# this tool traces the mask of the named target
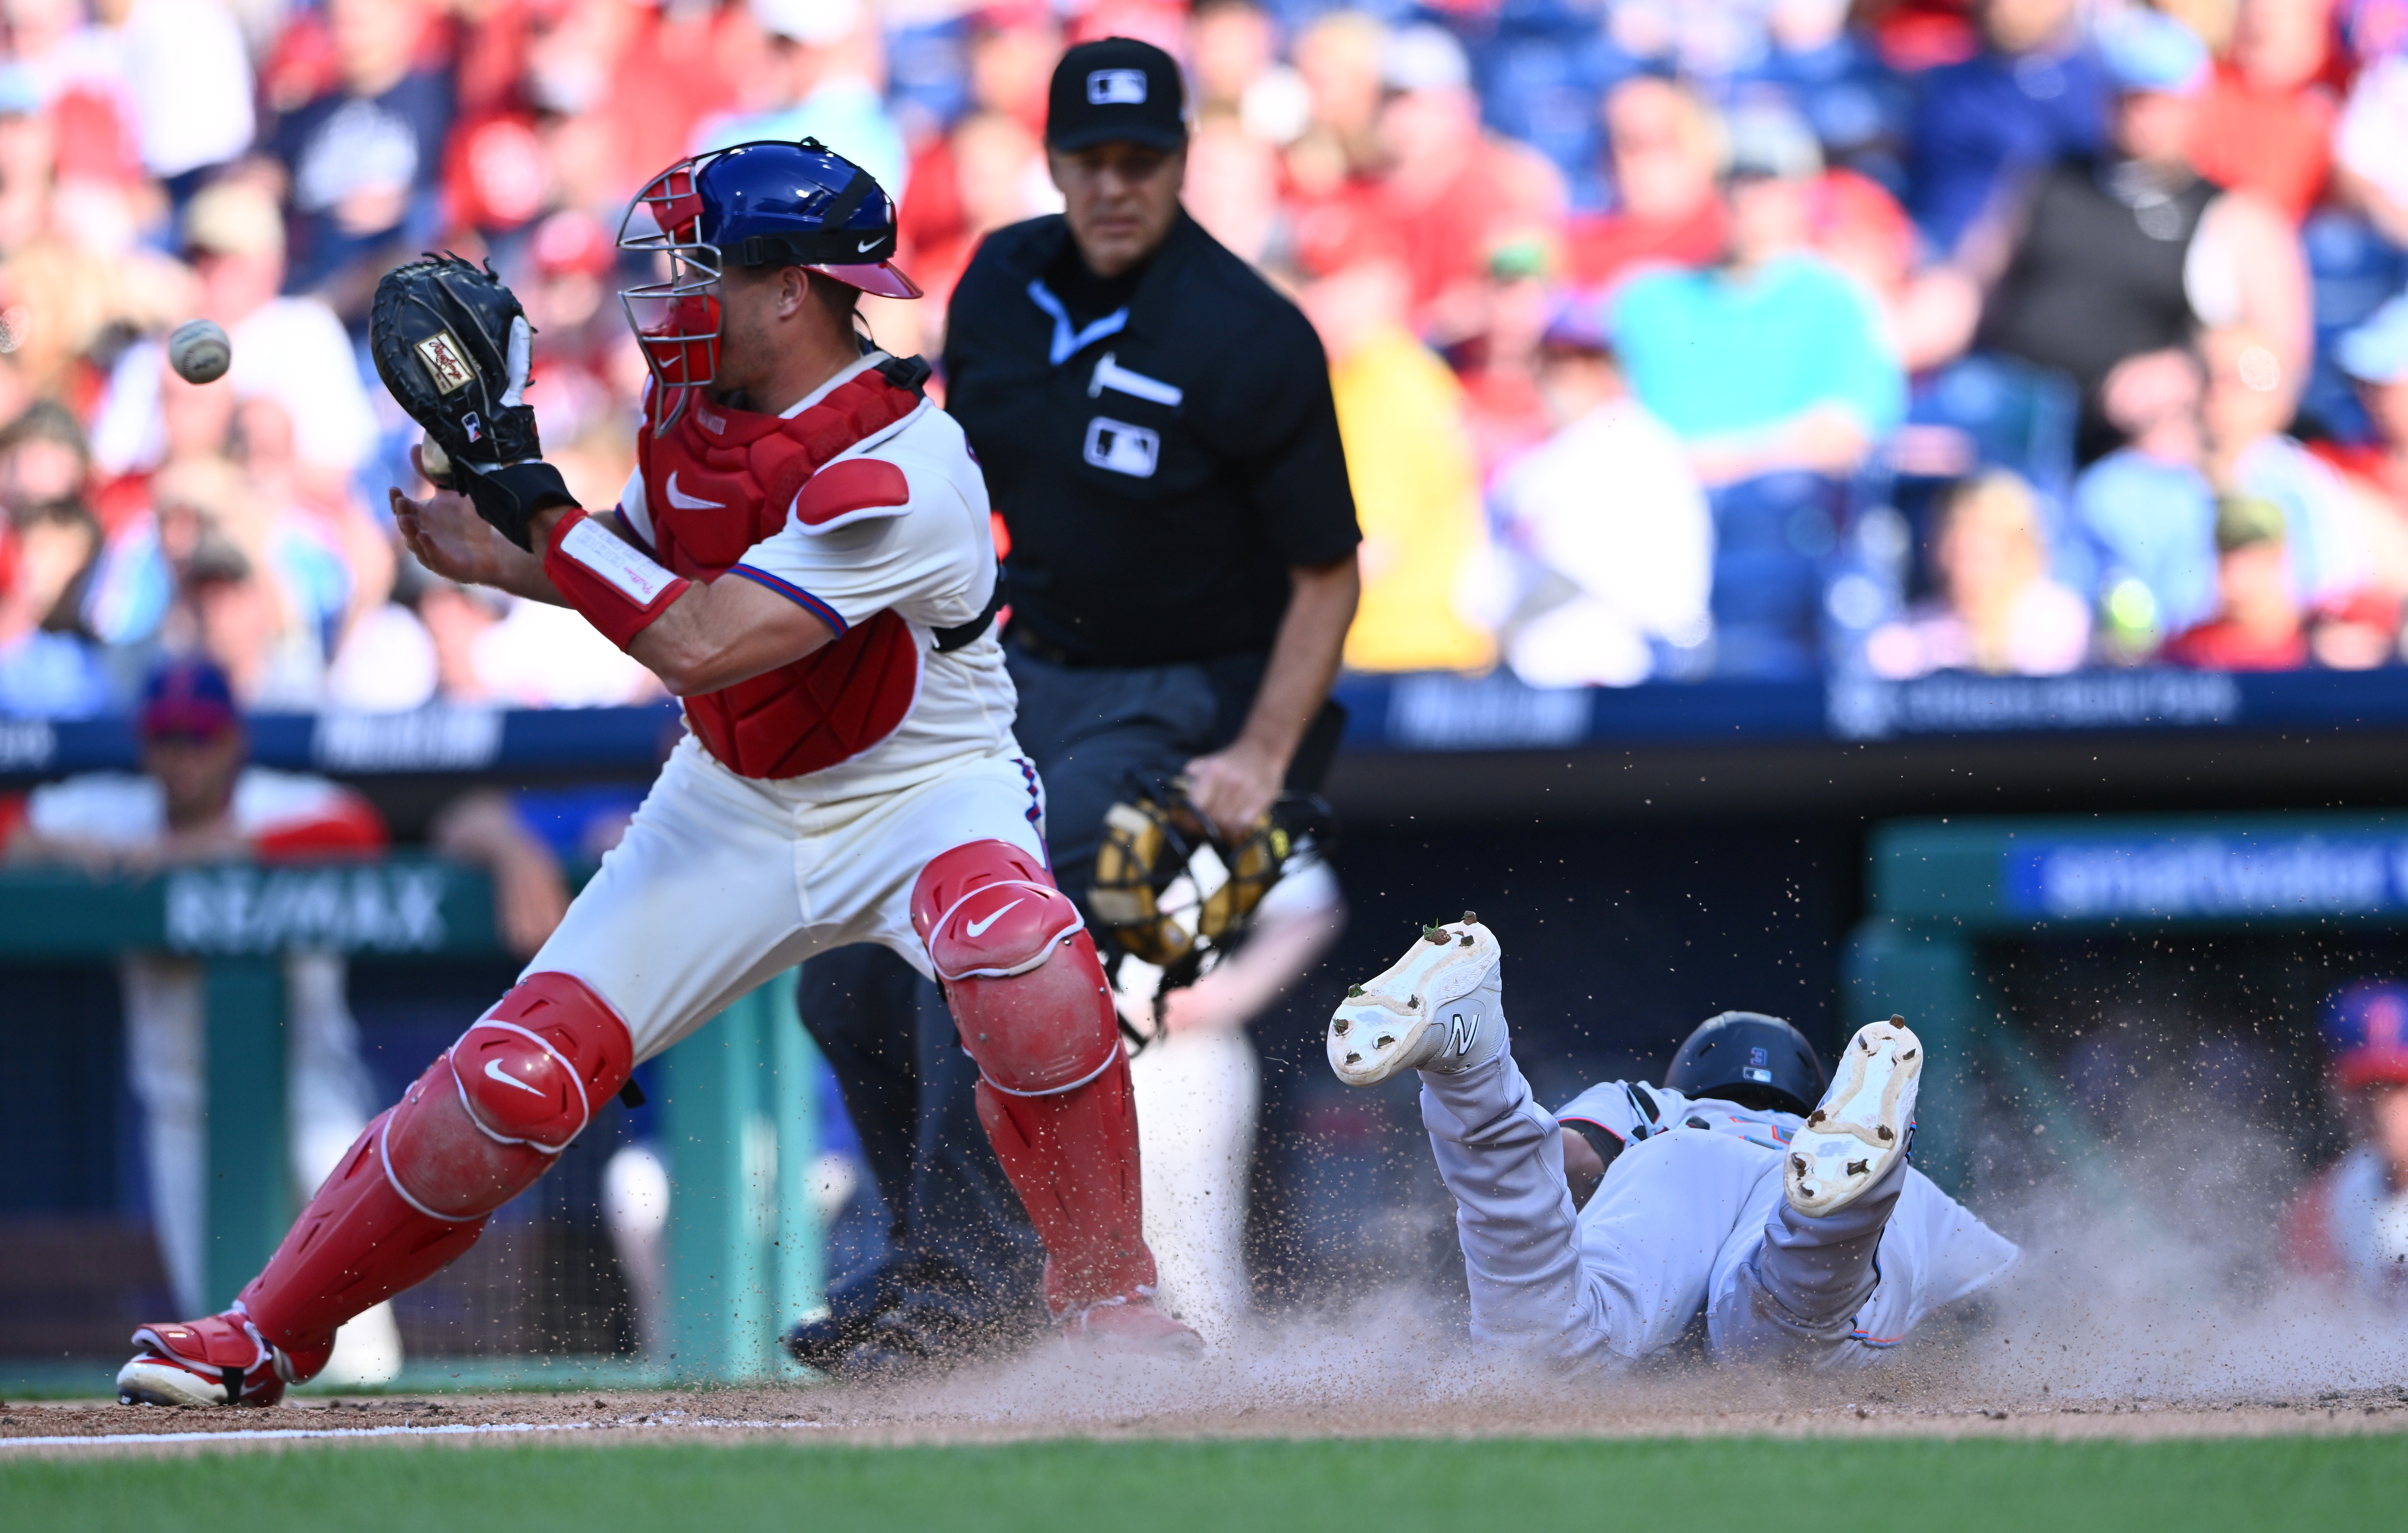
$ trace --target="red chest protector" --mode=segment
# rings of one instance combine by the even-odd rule
[[[793,419],[735,410],[697,399],[658,440],[648,424],[638,435],[638,454],[657,559],[680,576],[708,581],[721,576],[753,546],[782,529],[798,490],[830,459],[917,409],[921,398],[870,369]],[[828,647],[784,667],[683,702],[694,731],[720,762],[741,776],[759,779],[796,777],[851,759],[891,735],[908,714],[918,687],[921,656],[907,623],[890,609],[857,624]]]

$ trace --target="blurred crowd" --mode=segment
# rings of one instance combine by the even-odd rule
[[[416,438],[364,362],[367,303],[380,271],[424,248],[491,257],[538,327],[534,402],[548,452],[588,503],[609,504],[629,468],[642,366],[614,294],[632,278],[614,238],[632,192],[682,153],[753,138],[818,136],[900,192],[903,264],[932,301],[864,305],[876,338],[895,352],[939,352],[946,296],[983,232],[1058,207],[1039,141],[1049,70],[1068,42],[1125,34],[1170,48],[1191,79],[1190,211],[1301,304],[1326,343],[1365,533],[1365,596],[1346,657],[1358,670],[1507,668],[1541,686],[1734,676],[2048,674],[2100,665],[2358,668],[2400,663],[2408,558],[2408,3],[2379,0],[0,0],[0,713],[74,717],[122,709],[163,657],[213,658],[249,708],[404,709],[434,700],[577,707],[657,695],[651,678],[567,612],[435,580],[396,546],[384,500]],[[226,326],[236,363],[224,384],[188,386],[165,365],[164,335],[194,315]]]

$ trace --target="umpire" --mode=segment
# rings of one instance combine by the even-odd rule
[[[1141,41],[1112,37],[1070,49],[1052,78],[1045,147],[1066,209],[987,236],[953,293],[943,358],[948,408],[965,429],[1010,534],[1008,663],[1020,696],[1015,734],[1042,774],[1056,881],[1084,905],[1108,809],[1133,779],[1157,782],[1184,772],[1194,804],[1227,834],[1251,828],[1283,787],[1317,788],[1336,748],[1343,716],[1327,696],[1359,595],[1356,523],[1323,347],[1300,311],[1200,227],[1180,205],[1187,142],[1182,79],[1170,55]],[[1040,1253],[976,1122],[968,1067],[933,988],[878,949],[853,949],[806,965],[801,1011],[831,1061],[893,1220],[890,1261],[830,1294],[830,1314],[788,1335],[798,1359],[845,1374],[882,1372],[939,1355],[975,1335],[1035,1325]]]

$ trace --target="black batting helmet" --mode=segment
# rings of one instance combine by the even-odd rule
[[[1817,1105],[1828,1082],[1827,1071],[1806,1038],[1786,1021],[1761,1013],[1732,1010],[1719,1014],[1699,1024],[1680,1046],[1662,1079],[1662,1085],[1691,1097],[1711,1097],[1757,1109],[1806,1114]]]

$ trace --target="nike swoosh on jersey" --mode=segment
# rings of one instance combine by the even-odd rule
[[[538,1088],[534,1087],[502,1071],[500,1059],[488,1059],[482,1071],[486,1077],[498,1082],[541,1096],[548,1095]]]
[[[965,934],[973,938],[981,936],[1007,912],[1025,901],[1021,899],[1014,899],[991,913],[982,920],[965,922]]]
[[[681,509],[725,509],[724,504],[684,494],[680,491],[677,481],[677,472],[673,470],[669,476],[665,488],[667,501],[674,508]]]
[[[883,236],[882,236],[862,243],[857,248],[857,253],[867,253],[876,247]]]

